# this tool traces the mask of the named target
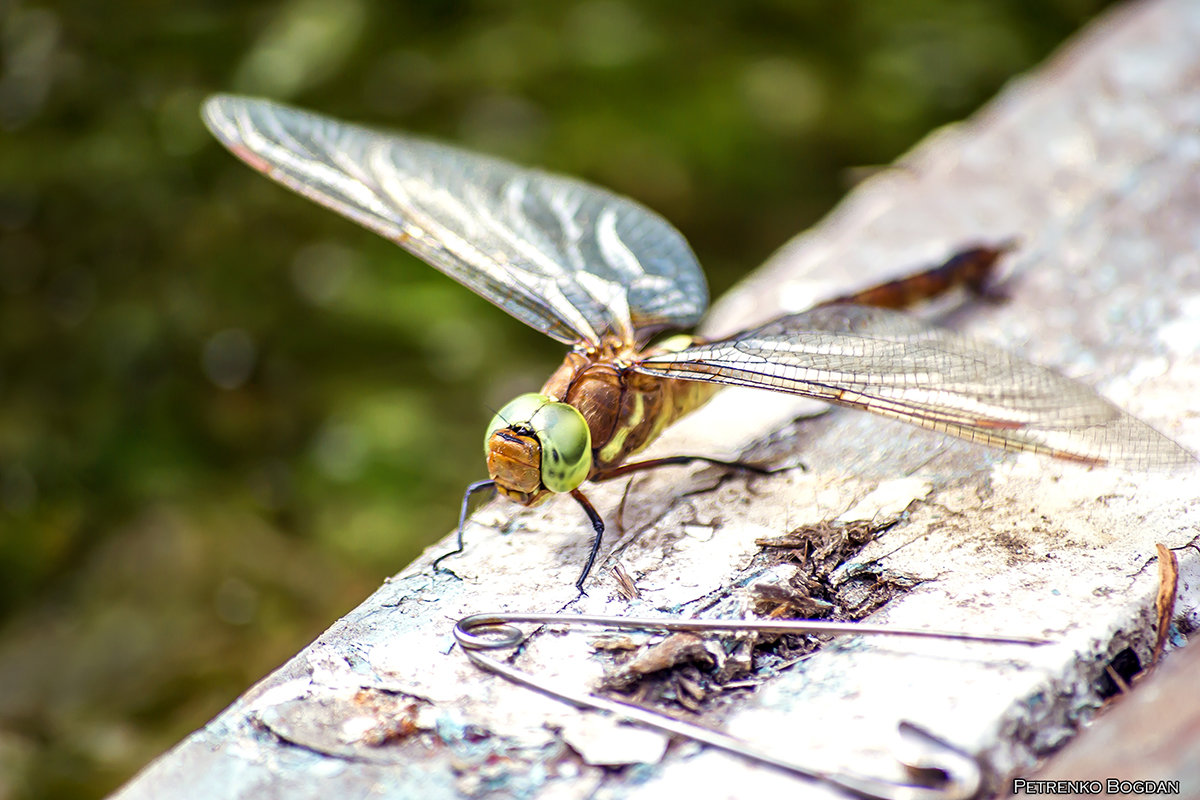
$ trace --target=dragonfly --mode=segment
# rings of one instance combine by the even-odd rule
[[[436,561],[461,552],[469,500],[478,492],[493,491],[525,507],[565,493],[575,499],[591,523],[594,542],[576,585],[581,592],[601,546],[605,524],[581,486],[671,464],[706,462],[759,470],[697,455],[631,461],[672,423],[705,403],[721,386],[744,386],[794,394],[890,417],[971,441],[1078,462],[1139,470],[1172,468],[1195,462],[1193,454],[1084,385],[988,344],[942,329],[898,309],[961,284],[981,292],[1005,246],[970,247],[934,269],[839,298],[715,341],[676,332],[696,328],[709,306],[705,275],[684,236],[662,217],[627,197],[570,177],[553,174],[411,135],[382,132],[257,98],[217,94],[203,103],[202,118],[219,141],[252,168],[394,242],[516,318],[570,348],[563,363],[538,391],[520,395],[497,412],[484,433],[488,479],[471,484],[463,498],[456,549]]]

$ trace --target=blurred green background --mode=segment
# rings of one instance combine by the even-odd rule
[[[686,234],[708,270],[715,296],[830,208],[861,168],[887,163],[937,125],[963,117],[1097,13],[1101,0],[985,0],[662,2],[292,0],[288,2],[0,2],[0,752],[0,798],[101,796],[218,711],[451,528],[464,484],[482,476],[481,436],[491,408],[540,385],[562,350],[387,243],[255,175],[212,142],[196,113],[207,92],[230,90],[267,95],[349,119],[421,132],[603,183],[660,211]]]

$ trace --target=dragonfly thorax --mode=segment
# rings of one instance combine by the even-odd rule
[[[489,425],[485,441],[485,452],[489,474],[500,492],[511,499],[526,505],[534,503],[548,492],[561,493],[573,491],[588,477],[592,467],[592,446],[589,428],[578,409],[540,394],[530,393],[519,396],[501,409]]]

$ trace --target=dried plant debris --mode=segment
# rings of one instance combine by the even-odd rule
[[[719,661],[717,667],[713,673],[713,679],[721,686],[726,687],[736,680],[752,673],[754,669],[754,659],[757,637],[749,635],[743,635],[735,638],[731,647],[726,651],[723,663]]]
[[[717,664],[718,660],[723,660],[723,650],[699,636],[689,633],[675,633],[658,642],[643,649],[618,669],[605,676],[604,684],[607,688],[626,690],[646,676],[684,664],[698,663],[709,668]]]
[[[865,520],[842,524],[827,521],[814,525],[800,527],[778,537],[760,538],[755,541],[758,546],[770,551],[783,551],[776,553],[776,561],[786,560],[810,565],[810,574],[817,576],[827,576],[842,563],[881,533],[896,523],[894,519],[884,524],[875,526]]]
[[[830,618],[844,620],[861,619],[917,583],[916,579],[906,574],[881,569],[873,564],[861,564],[842,569],[842,565],[882,532],[894,525],[898,516],[881,523],[858,521],[842,524],[827,522],[799,528],[781,536],[760,539],[755,542],[765,550],[768,561],[790,570],[783,578],[778,570],[769,570],[751,589],[755,613],[774,618]]]
[[[611,569],[611,573],[617,584],[617,590],[621,597],[628,601],[639,599],[641,595],[633,579],[620,561],[616,561]]]
[[[637,649],[642,646],[643,642],[632,636],[623,634],[607,634],[595,637],[591,640],[590,645],[594,650],[609,651],[632,651]]]
[[[909,591],[923,580],[915,575],[901,571],[881,568],[874,564],[862,564],[834,576],[833,587],[837,599],[836,606],[840,611],[834,618],[845,620],[856,620],[863,619],[895,598]]]
[[[1128,693],[1131,682],[1143,669],[1142,663],[1137,654],[1132,648],[1125,648],[1114,656],[1096,682],[1096,693],[1103,700],[1107,700],[1121,694]]]
[[[657,710],[672,716],[697,716],[712,709],[714,701],[722,696],[726,685],[753,671],[755,638],[751,635],[712,637],[704,637],[690,633],[674,633],[647,644],[631,656],[611,651],[620,661],[601,681],[601,689],[616,699]],[[736,686],[740,688],[756,685],[756,681]]]
[[[697,715],[714,710],[717,699],[739,689],[749,689],[821,648],[828,637],[749,634],[705,638],[691,633],[677,633],[638,645],[629,637],[596,639],[594,646],[616,662],[601,682],[601,688],[623,701],[656,708],[666,713]],[[748,610],[764,618],[860,620],[919,582],[916,578],[869,563],[844,565],[899,517],[892,517],[883,522],[824,523],[797,529],[781,536],[757,540],[766,563],[754,566],[754,576],[747,581]]]
[[[834,521],[826,521],[814,525],[802,526],[780,536],[756,539],[756,544],[761,547],[803,551],[806,561],[810,555],[822,561],[839,554],[850,555],[847,550],[855,552],[893,524],[894,520],[879,526],[874,526],[864,520],[840,525]],[[826,570],[828,571],[837,566],[841,558]]]
[[[1176,602],[1179,575],[1178,560],[1174,553],[1160,542],[1156,547],[1158,556],[1159,576],[1159,585],[1155,603],[1157,624],[1155,641],[1151,658],[1151,664],[1157,663],[1163,652],[1169,633]]]

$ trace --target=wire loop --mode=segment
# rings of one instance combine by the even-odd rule
[[[483,653],[487,651],[518,648],[526,638],[514,623],[566,626],[587,625],[659,631],[860,634],[900,636],[1036,646],[1051,643],[1043,639],[1009,636],[1000,637],[954,632],[892,628],[878,625],[801,620],[716,620],[665,618],[632,618],[595,615],[490,613],[465,616],[456,625],[453,634],[467,656],[477,667],[581,709],[598,710],[630,722],[691,739],[791,773],[835,786],[860,796],[882,800],[969,800],[978,794],[983,784],[983,770],[975,757],[913,723],[903,720],[899,726],[902,753],[896,756],[912,780],[911,784],[851,773],[833,773],[765,752],[739,739],[641,707],[584,692],[534,676]]]

